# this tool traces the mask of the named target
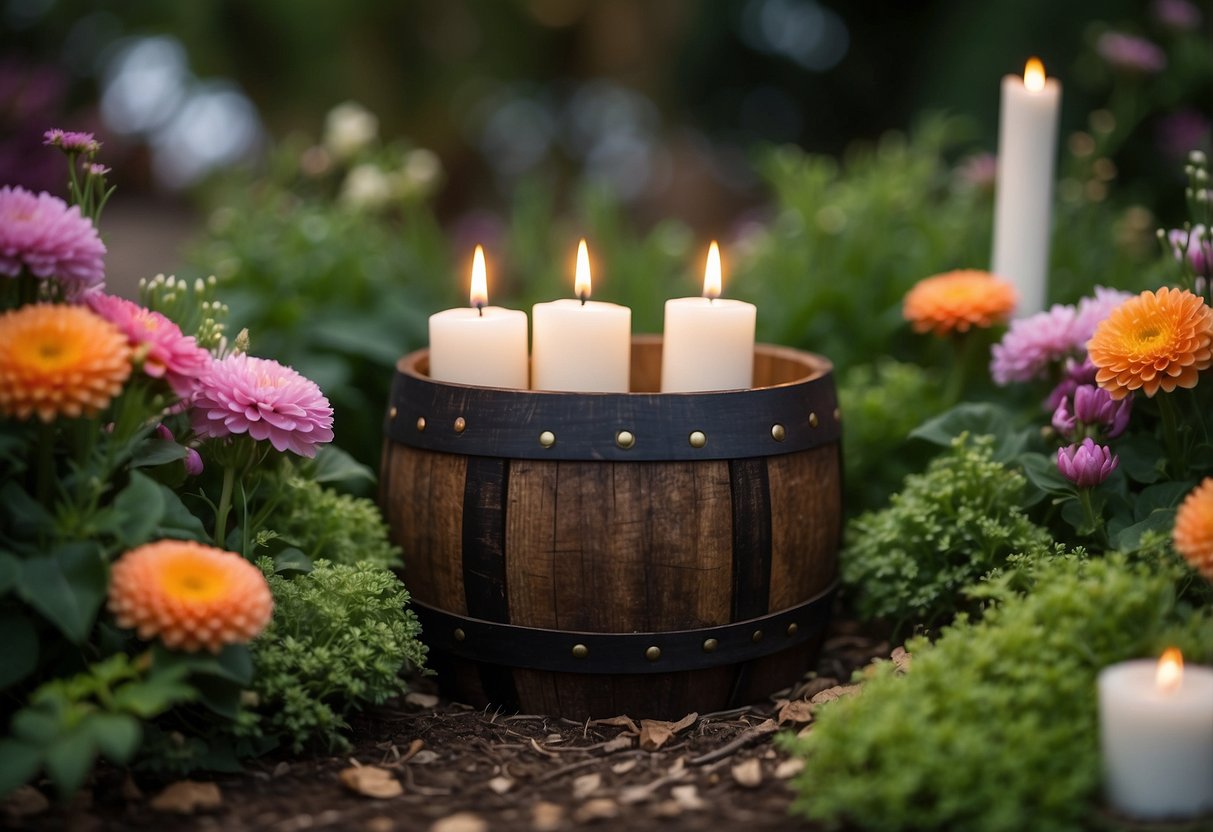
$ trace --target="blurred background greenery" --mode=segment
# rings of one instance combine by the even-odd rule
[[[338,441],[367,463],[377,461],[380,420],[395,357],[424,343],[426,317],[465,301],[471,248],[486,244],[492,302],[517,307],[567,294],[576,239],[587,235],[595,265],[595,297],[631,305],[637,331],[659,331],[664,298],[698,293],[707,240],[720,238],[726,264],[725,293],[759,303],[759,338],[823,352],[839,365],[844,398],[872,418],[846,435],[851,507],[877,503],[895,480],[903,432],[930,411],[937,380],[919,367],[946,345],[910,334],[899,317],[901,297],[915,280],[949,268],[988,266],[999,80],[1035,53],[1064,85],[1051,291],[1054,300],[1072,301],[1096,283],[1133,288],[1155,281],[1155,228],[1182,217],[1182,159],[1190,149],[1209,146],[1213,77],[1210,4],[1176,0],[1033,0],[974,3],[961,0],[412,0],[408,2],[297,0],[162,2],[151,0],[0,0],[0,182],[60,191],[56,154],[39,151],[41,131],[51,126],[97,131],[121,189],[106,212],[111,284],[120,289],[157,270],[221,277],[234,328],[250,326],[253,351],[284,360],[321,384],[337,407]],[[1112,31],[1142,39],[1113,49]]]

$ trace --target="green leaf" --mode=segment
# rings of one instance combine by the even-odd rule
[[[42,754],[39,745],[6,738],[0,740],[0,800],[9,793],[32,778],[42,764]]]
[[[301,466],[308,477],[317,483],[338,483],[354,481],[365,481],[373,483],[376,479],[374,471],[356,460],[345,451],[333,445],[328,445],[320,447],[315,459]]]
[[[53,531],[55,526],[54,517],[44,506],[33,498],[14,482],[10,480],[0,487],[0,509],[7,518],[9,527],[18,537],[31,538]]]
[[[1128,526],[1113,535],[1111,542],[1114,548],[1122,551],[1129,552],[1137,550],[1140,546],[1143,535],[1151,531],[1169,532],[1174,525],[1175,509],[1157,509],[1141,521]]]
[[[11,730],[14,737],[25,742],[42,747],[46,746],[60,734],[62,720],[54,708],[43,705],[23,708],[14,715],[11,722]]]
[[[313,563],[299,548],[289,547],[282,550],[274,556],[274,574],[293,573],[306,573],[312,571]]]
[[[1023,469],[1025,476],[1032,485],[1048,494],[1069,496],[1073,497],[1075,493],[1074,486],[1060,472],[1057,467],[1055,458],[1051,458],[1043,454],[1033,453],[1026,453],[1020,455],[1017,461]]]
[[[36,668],[39,648],[36,630],[28,618],[16,610],[7,610],[0,613],[0,691],[24,679]]]
[[[14,556],[5,552],[0,552],[0,595],[4,594],[14,587],[18,580],[20,572],[20,561]]]
[[[150,719],[160,715],[176,704],[193,700],[197,694],[193,687],[186,683],[164,674],[141,682],[134,682],[124,685],[115,692],[113,699],[115,710],[123,711],[144,719]]]
[[[46,750],[44,762],[47,773],[55,784],[61,796],[69,796],[75,793],[82,784],[95,759],[97,751],[97,744],[92,734],[82,722],[77,728],[55,740]]]
[[[163,505],[163,511],[155,531],[155,537],[208,542],[209,537],[200,519],[192,513],[176,493],[165,485],[159,485],[160,493]]]
[[[132,457],[130,464],[131,468],[154,467],[185,459],[187,452],[187,448],[175,442],[156,437],[147,439],[139,445]]]
[[[1158,483],[1147,487],[1140,492],[1136,499],[1134,506],[1134,519],[1138,521],[1145,520],[1156,510],[1169,510],[1172,515],[1182,499],[1197,483],[1191,480]]]
[[[61,545],[51,556],[28,559],[23,562],[18,591],[21,597],[55,625],[73,643],[81,643],[88,636],[106,592],[106,569],[98,549],[94,544],[80,542]]]
[[[1115,448],[1120,460],[1119,466],[1131,480],[1141,483],[1154,483],[1163,477],[1166,463],[1165,451],[1153,436],[1144,433],[1127,436],[1117,443]]]
[[[114,529],[125,546],[132,547],[148,542],[157,526],[161,523],[165,510],[165,502],[162,486],[141,472],[136,471],[131,473],[128,485],[119,493],[114,502]]]
[[[248,685],[253,677],[254,667],[251,653],[245,645],[228,645],[217,654],[203,653],[189,653],[172,651],[158,644],[153,650],[153,668],[155,672],[183,670],[191,676],[211,676],[234,682],[240,685]]]
[[[988,435],[995,437],[993,457],[996,461],[1007,462],[1022,453],[1027,444],[1031,431],[1015,428],[1010,414],[1005,408],[987,403],[962,403],[927,421],[910,433],[910,438],[917,438],[947,448],[954,438],[965,432],[974,437]]]
[[[138,749],[142,738],[142,729],[138,720],[131,716],[121,714],[95,713],[89,715],[82,725],[91,735],[96,745],[110,761],[123,765],[130,760]]]

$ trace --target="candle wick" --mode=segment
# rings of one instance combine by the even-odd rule
[[[587,295],[584,291],[579,293],[579,297],[581,305],[584,306],[588,300]]]
[[[478,312],[479,317],[483,317],[484,305],[482,302],[476,302],[475,306]]]

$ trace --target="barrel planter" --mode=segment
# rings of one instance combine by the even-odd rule
[[[721,392],[658,394],[661,338],[643,335],[633,340],[632,393],[571,393],[498,389],[437,382],[428,377],[428,351],[413,352],[398,362],[387,413],[380,500],[406,562],[404,574],[443,688],[459,701],[579,719],[617,714],[666,719],[719,710],[761,698],[795,681],[814,661],[828,621],[837,579],[836,559],[841,526],[840,417],[829,361],[809,353],[761,344],[756,348],[754,389]]]

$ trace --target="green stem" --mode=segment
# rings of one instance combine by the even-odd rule
[[[215,545],[222,547],[224,543],[227,519],[231,506],[232,495],[235,478],[235,467],[225,466],[220,499],[216,512],[214,535]]]
[[[38,457],[36,477],[36,495],[39,503],[45,507],[49,507],[52,485],[54,478],[54,449],[55,433],[53,424],[40,421],[38,441]]]
[[[1108,542],[1102,516],[1097,515],[1094,510],[1091,498],[1091,488],[1078,488],[1079,501],[1083,509],[1085,519],[1093,537],[1098,540],[1101,546],[1106,549],[1108,546]]]
[[[953,339],[953,361],[949,377],[945,388],[944,399],[944,407],[948,408],[958,403],[964,390],[972,348],[974,341],[973,332],[956,335]]]
[[[1168,458],[1169,474],[1176,479],[1180,479],[1185,466],[1179,433],[1179,421],[1175,403],[1172,401],[1171,394],[1164,393],[1157,397],[1160,415],[1163,428],[1163,436]]]

